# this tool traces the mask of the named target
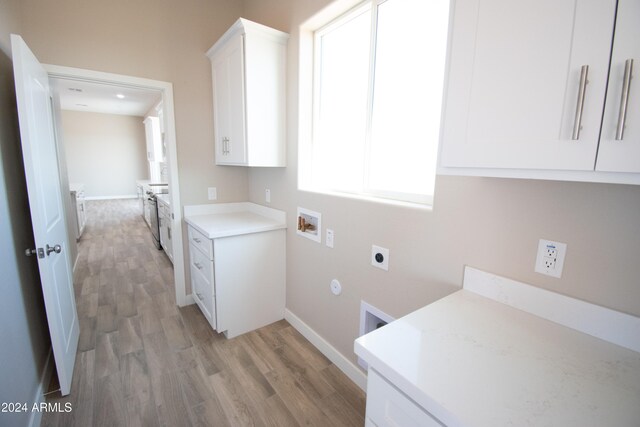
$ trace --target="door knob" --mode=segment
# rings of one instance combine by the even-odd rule
[[[46,253],[48,257],[52,252],[55,252],[57,254],[61,253],[62,250],[61,245],[58,244],[52,247],[50,247],[47,243],[46,248]]]

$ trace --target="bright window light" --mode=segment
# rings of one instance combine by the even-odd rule
[[[342,16],[315,32],[313,141],[311,155],[311,180],[313,188],[426,204],[432,204],[439,135],[447,40],[449,0],[385,0],[368,2]]]

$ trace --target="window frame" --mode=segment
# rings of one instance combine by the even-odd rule
[[[366,0],[340,14],[330,21],[312,32],[312,47],[313,51],[311,56],[313,63],[311,67],[312,77],[310,153],[310,160],[302,166],[308,168],[306,182],[309,190],[380,201],[415,204],[427,206],[433,206],[434,194],[422,194],[376,189],[370,186],[371,134],[373,120],[375,84],[375,73],[377,49],[378,15],[378,7],[389,0]],[[351,191],[324,185],[318,182],[315,159],[315,152],[318,146],[319,136],[321,80],[320,71],[322,66],[321,37],[362,14],[371,12],[371,20],[369,40],[369,62],[367,80],[366,123],[363,158],[363,173],[361,185],[359,191]],[[434,155],[437,159],[440,150],[436,148]],[[438,175],[436,167],[433,175]],[[440,121],[442,121],[442,109]]]

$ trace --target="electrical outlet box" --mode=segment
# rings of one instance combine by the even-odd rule
[[[208,200],[216,200],[217,198],[217,188],[215,187],[209,187],[208,190]]]
[[[371,258],[371,264],[375,267],[388,271],[389,263],[389,249],[374,245],[372,245]]]
[[[567,245],[563,243],[540,239],[538,249],[535,267],[536,272],[558,278],[561,278],[567,246]]]
[[[331,229],[326,229],[325,243],[327,247],[332,248],[334,247],[334,231]]]

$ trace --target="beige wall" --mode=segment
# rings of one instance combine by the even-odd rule
[[[290,221],[287,244],[287,307],[353,361],[353,341],[358,332],[360,300],[364,300],[395,316],[400,316],[431,302],[461,287],[463,265],[469,265],[531,284],[636,315],[640,315],[640,188],[633,186],[487,178],[438,177],[433,212],[297,191],[299,26],[329,1],[246,0],[245,17],[290,33],[288,56],[288,167],[284,169],[251,169],[250,174],[250,200],[264,204],[264,188],[271,188],[272,207],[286,210]],[[566,242],[568,248],[562,280],[534,273],[535,255],[539,238]],[[296,235],[294,230],[297,205],[321,212],[323,225],[335,230],[335,248],[331,249]],[[372,243],[390,248],[390,271],[386,272],[369,266],[369,258]],[[343,294],[337,297],[330,293],[329,284],[334,277],[343,284]]]
[[[217,39],[241,14],[241,2],[237,0],[141,0],[137,1],[117,0],[108,2],[63,0],[59,1],[25,0],[20,2],[23,22],[23,38],[41,62],[166,81],[173,83],[181,198],[183,205],[207,203],[207,186],[217,186],[219,201],[232,201],[247,200],[247,172],[241,168],[215,167],[214,162],[211,75],[210,64],[205,52]]]
[[[62,123],[66,154],[69,182],[85,184],[85,197],[136,196],[136,180],[148,179],[148,163],[146,157],[146,145],[144,125],[141,117],[71,111],[62,111]]]

